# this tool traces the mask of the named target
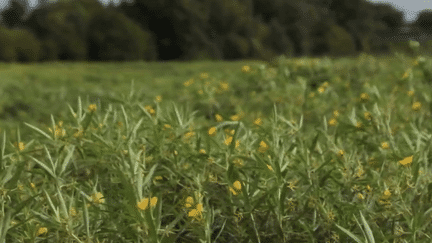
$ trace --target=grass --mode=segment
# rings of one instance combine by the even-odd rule
[[[274,67],[258,62],[143,63],[99,64],[59,63],[55,65],[30,65],[2,64],[0,76],[7,83],[3,86],[2,113],[5,120],[2,124],[0,168],[0,242],[430,242],[432,181],[429,159],[431,144],[430,106],[429,59],[401,56],[388,59],[362,55],[355,59],[279,59]],[[14,80],[20,80],[19,84],[7,84]]]

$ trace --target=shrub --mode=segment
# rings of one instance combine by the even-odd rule
[[[0,60],[8,62],[17,62],[15,61],[27,62],[38,61],[40,52],[40,42],[32,33],[25,29],[19,29],[11,30],[5,27],[0,27],[0,40],[3,44],[0,48]]]
[[[95,60],[103,59],[104,60],[153,60],[156,58],[155,47],[151,34],[143,30],[131,20],[123,14],[108,10],[103,10],[96,14],[90,21],[88,30],[89,54],[90,59]]]
[[[355,44],[353,39],[351,35],[343,28],[339,26],[335,25],[334,25],[330,27],[330,31],[327,33],[326,37],[329,47],[330,51],[330,55],[339,56],[347,55],[351,55],[355,53]]]
[[[57,44],[53,39],[49,38],[41,42],[41,61],[54,61],[58,59],[58,55],[59,51],[58,50]]]
[[[247,57],[249,50],[250,47],[247,39],[241,36],[232,33],[226,37],[223,47],[223,49],[224,57],[228,59],[241,59]]]
[[[13,42],[13,46],[15,50],[16,54],[17,61],[22,62],[37,62],[40,58],[40,54],[41,48],[40,41],[29,31],[25,29],[16,29],[11,31]]]

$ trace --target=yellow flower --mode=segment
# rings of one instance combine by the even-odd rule
[[[361,129],[363,126],[362,122],[357,122],[356,124],[356,128],[359,129]]]
[[[364,113],[365,119],[370,120],[372,119],[372,116],[370,112],[366,112]]]
[[[266,152],[269,148],[269,146],[263,141],[260,142],[260,146],[258,150],[258,151],[262,153]]]
[[[17,143],[15,141],[14,145],[20,150],[18,151],[21,151],[25,149],[24,143],[22,142]]]
[[[238,181],[236,181],[233,183],[233,187],[230,187],[230,191],[235,195],[237,195],[241,190],[241,185],[240,181],[236,180]]]
[[[240,120],[240,116],[238,115],[234,115],[229,118],[233,121],[239,121]]]
[[[297,179],[288,183],[290,184],[286,186],[289,188],[293,191],[294,191],[297,186],[296,187],[296,183],[299,181]]]
[[[386,189],[383,194],[384,194],[383,197],[385,199],[389,198],[391,195],[391,193],[389,189]]]
[[[335,126],[337,124],[337,120],[334,118],[332,118],[328,123],[329,126]]]
[[[196,206],[196,208],[198,212],[202,212],[203,210],[203,205],[200,203],[199,202]]]
[[[242,72],[246,73],[250,72],[250,67],[248,66],[243,66],[242,68]]]
[[[203,209],[203,205],[200,203],[199,202],[196,206],[196,208],[191,210],[192,211],[189,211],[188,215],[189,217],[198,218],[202,216]]]
[[[89,112],[93,113],[94,112],[95,112],[97,108],[95,104],[90,104],[88,108]]]
[[[100,204],[105,202],[105,200],[102,193],[98,192],[92,195],[92,199],[94,203]]]
[[[344,155],[344,151],[343,150],[339,150],[338,155],[339,157],[343,157]]]
[[[77,138],[82,136],[83,134],[83,130],[79,129],[81,130],[78,130],[78,131],[74,133],[74,137]]]
[[[188,216],[191,217],[199,217],[200,215],[200,214],[197,209],[192,209],[194,210],[189,211]]]
[[[36,233],[36,237],[37,236],[47,233],[48,231],[46,227],[40,227]]]
[[[146,104],[145,108],[147,111],[148,112],[152,115],[156,114],[155,113],[155,110],[151,107],[153,106],[147,105]]]
[[[411,68],[409,69],[403,74],[402,79],[404,79],[408,77],[411,72]]]
[[[77,213],[75,208],[73,207],[71,207],[69,211],[70,215],[73,217],[77,216]]]
[[[156,184],[159,180],[163,180],[163,177],[161,176],[155,176],[154,180],[153,178],[153,183]]]
[[[229,137],[225,139],[224,143],[226,144],[224,145],[228,145],[227,146],[231,144],[233,138],[230,136]]]
[[[318,90],[319,93],[323,93],[325,90],[325,88],[323,87],[319,87]]]
[[[333,112],[333,115],[336,119],[339,115],[339,112],[340,111],[336,110]]]
[[[225,91],[229,89],[229,85],[228,82],[224,81],[225,82],[220,82],[221,91],[222,90],[224,90]]]
[[[413,156],[408,156],[410,157],[405,157],[404,159],[399,161],[400,164],[404,166],[407,165],[411,164],[413,159]]]
[[[211,127],[208,132],[209,135],[211,136],[215,136],[216,134],[216,127]]]
[[[200,148],[199,153],[204,154],[206,154],[206,151],[204,149],[201,149]]]
[[[237,167],[242,167],[244,164],[242,159],[236,158],[238,159],[234,159],[233,162]]]
[[[156,96],[156,102],[161,102],[162,98],[162,96],[158,95],[160,96]]]
[[[322,86],[322,87],[326,88],[330,85],[329,84],[327,81],[323,83]]]
[[[360,100],[364,102],[368,101],[370,97],[369,96],[367,93],[362,93],[360,96]]]
[[[192,207],[193,202],[194,204],[194,199],[190,196],[189,195],[186,199],[185,207],[189,208]]]
[[[421,106],[421,103],[419,102],[414,102],[412,106],[412,108],[415,112],[416,111],[420,110]]]
[[[137,207],[141,210],[145,210],[149,207],[149,203],[150,201],[150,206],[153,207],[157,204],[157,203],[158,198],[156,197],[152,197],[151,199],[147,198],[142,199],[141,201],[137,203]]]
[[[273,168],[269,165],[267,165],[268,169],[272,171],[273,171]]]
[[[414,95],[414,91],[412,90],[411,90],[407,92],[407,95],[411,97]]]
[[[215,116],[217,122],[219,122],[223,121],[223,119],[221,115],[217,114]]]
[[[209,74],[207,73],[201,73],[200,76],[201,79],[207,79],[209,76]]]
[[[259,126],[263,124],[262,119],[261,118],[257,118],[254,122],[255,125]]]
[[[183,139],[187,141],[195,135],[195,132],[191,131],[190,132],[186,132],[188,133],[184,134],[183,138],[185,138]]]
[[[183,83],[183,85],[187,87],[191,85],[192,83],[193,85],[194,80],[193,79],[189,79],[189,80]]]
[[[386,142],[382,142],[381,146],[383,150],[384,149],[388,149],[389,148],[389,144]]]
[[[314,91],[313,93],[312,91],[309,95],[309,98],[313,98],[315,95]]]

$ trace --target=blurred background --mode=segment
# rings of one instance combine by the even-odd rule
[[[136,61],[241,60],[268,60],[281,55],[289,57],[323,57],[358,56],[361,52],[373,55],[388,55],[395,51],[405,51],[409,54],[408,40],[415,40],[421,42],[421,51],[426,54],[432,53],[432,11],[427,9],[432,4],[427,1],[413,1],[395,0],[384,3],[362,0],[130,0],[126,1],[90,0],[12,0],[2,2],[0,33],[0,61],[7,62],[100,61]]]

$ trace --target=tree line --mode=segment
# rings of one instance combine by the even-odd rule
[[[1,13],[0,34],[0,61],[13,62],[38,62],[62,60],[75,61],[124,61],[199,60],[207,59],[216,60],[228,60],[251,59],[267,60],[282,55],[290,57],[309,56],[313,57],[328,56],[334,57],[353,56],[363,52],[373,54],[390,54],[403,28],[408,29],[415,34],[420,33],[430,35],[432,31],[432,13],[424,10],[413,24],[404,23],[402,12],[387,4],[369,2],[365,0],[165,0],[135,0],[115,5],[104,6],[97,0],[59,0],[53,4],[45,0],[39,3],[39,7],[30,13],[27,0],[12,0],[8,8]]]

